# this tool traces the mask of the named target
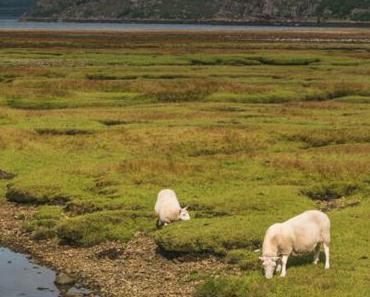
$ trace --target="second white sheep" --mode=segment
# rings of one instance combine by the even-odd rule
[[[174,191],[170,189],[164,189],[159,192],[155,206],[155,211],[159,218],[158,225],[166,225],[172,222],[179,220],[190,220],[190,216],[187,210],[187,207],[181,208],[180,204]]]

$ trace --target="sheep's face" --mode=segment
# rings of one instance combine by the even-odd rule
[[[179,211],[179,219],[184,221],[189,220],[190,220],[190,216],[187,210],[187,207],[183,208]]]
[[[267,279],[271,279],[273,276],[275,269],[277,265],[277,259],[278,261],[279,257],[260,257],[260,259],[264,268],[265,276]]]

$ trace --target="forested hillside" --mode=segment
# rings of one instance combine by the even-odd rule
[[[328,19],[364,21],[370,20],[370,0],[266,0],[262,1],[258,0],[140,0],[134,1],[130,0],[38,0],[36,5],[26,15],[31,18],[73,19],[118,20],[143,20],[164,21],[168,20],[185,21],[210,21],[253,22],[274,20],[283,21],[296,21],[317,20],[324,21]]]

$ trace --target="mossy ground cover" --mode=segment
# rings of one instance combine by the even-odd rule
[[[197,290],[196,296],[352,296],[365,297],[369,291],[370,169],[370,64],[369,59],[370,43],[363,40],[367,33],[353,31],[340,34],[317,32],[317,37],[310,32],[302,33],[299,41],[293,33],[270,33],[277,38],[274,42],[264,33],[177,33],[111,33],[107,34],[91,33],[0,32],[0,169],[12,178],[0,179],[0,196],[14,202],[38,206],[35,214],[23,227],[37,239],[56,238],[63,244],[87,246],[110,240],[128,241],[138,230],[153,236],[161,251],[174,254],[216,254],[244,269],[243,276],[209,280]],[[333,222],[332,269],[328,271],[310,265],[308,256],[291,259],[287,279],[267,282],[263,279],[254,250],[260,248],[265,229],[272,223],[284,220],[305,210],[314,208],[325,209]],[[158,191],[166,186],[175,189],[182,203],[190,207],[192,220],[156,230],[153,208]],[[351,38],[351,45],[339,38]]]

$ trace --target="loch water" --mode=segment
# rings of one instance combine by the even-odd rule
[[[1,17],[0,15],[0,30],[41,30],[64,31],[136,31],[187,31],[272,31],[284,31],[288,30],[303,31],[307,30],[312,31],[326,30],[328,28],[320,27],[312,27],[296,26],[292,25],[288,26],[281,25],[277,26],[271,25],[229,25],[207,24],[171,24],[149,23],[103,23],[93,22],[89,23],[69,22],[19,22],[17,18]]]

